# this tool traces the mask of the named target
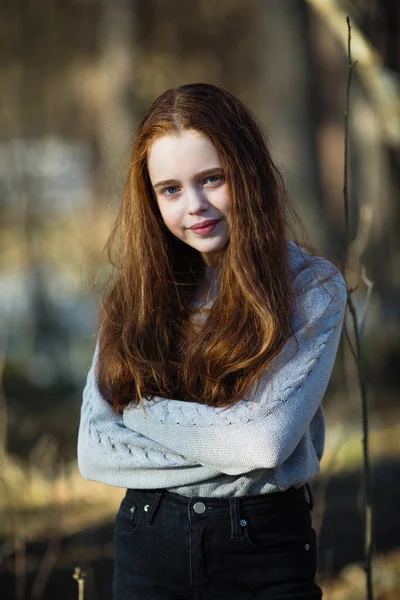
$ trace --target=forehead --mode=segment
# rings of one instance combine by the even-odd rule
[[[164,179],[182,176],[215,167],[221,167],[221,162],[217,150],[208,137],[194,130],[186,130],[178,134],[169,134],[156,139],[150,147],[148,152],[147,159],[150,178]]]

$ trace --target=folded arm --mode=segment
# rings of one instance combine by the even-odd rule
[[[330,281],[315,285],[299,295],[292,322],[299,347],[293,337],[287,342],[280,355],[277,365],[263,377],[257,396],[247,399],[227,409],[157,397],[146,404],[146,411],[140,406],[126,408],[123,414],[123,423],[129,428],[146,436],[188,459],[230,475],[240,474],[259,468],[276,469],[290,456],[307,431],[313,418],[321,403],[330,379],[341,335],[347,298],[346,283],[338,270]],[[296,277],[295,288],[315,282],[314,272],[308,267]]]
[[[77,454],[79,469],[83,477],[87,479],[121,487],[147,488],[151,489],[191,484],[210,479],[220,473],[213,468],[204,467],[195,460],[185,458],[162,444],[126,427],[121,414],[117,414],[101,395],[97,386],[95,374],[95,365],[97,361],[98,345],[96,349],[83,393],[83,399],[79,426]]]

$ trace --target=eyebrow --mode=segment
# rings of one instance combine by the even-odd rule
[[[194,179],[200,179],[218,173],[223,173],[223,171],[222,167],[216,167],[212,168],[201,171],[195,175]],[[180,181],[177,179],[170,179],[168,180],[164,180],[156,183],[153,187],[156,188],[164,186],[170,186]]]

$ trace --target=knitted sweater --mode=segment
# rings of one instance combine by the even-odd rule
[[[128,406],[122,414],[116,414],[99,393],[94,372],[98,350],[97,345],[84,389],[78,437],[78,465],[83,478],[115,486],[140,489],[166,489],[185,496],[214,497],[222,498],[269,493],[303,485],[315,477],[319,470],[324,447],[325,424],[322,400],[330,379],[342,330],[347,299],[346,284],[340,272],[332,263],[321,257],[310,257],[312,268],[307,266],[301,253],[307,252],[290,240],[288,244],[290,269],[297,294],[292,319],[292,323],[299,346],[292,337],[284,346],[273,369],[266,369],[257,394],[251,394],[232,407],[215,407],[156,396],[151,401],[144,396],[146,406]],[[320,285],[317,280],[332,272],[334,277]]]

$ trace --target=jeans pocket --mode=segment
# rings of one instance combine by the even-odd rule
[[[291,531],[286,529],[281,531],[270,527],[270,520],[264,521],[260,519],[256,520],[248,521],[244,529],[244,537],[245,543],[255,551],[260,552],[279,554],[291,554],[295,553],[300,556],[314,555],[316,544],[315,530],[311,527],[306,527]]]
[[[138,527],[141,521],[142,517],[142,512],[140,509],[139,505],[133,503],[129,501],[125,498],[123,498],[116,516],[115,523],[115,533],[122,535],[128,535],[133,533]]]

